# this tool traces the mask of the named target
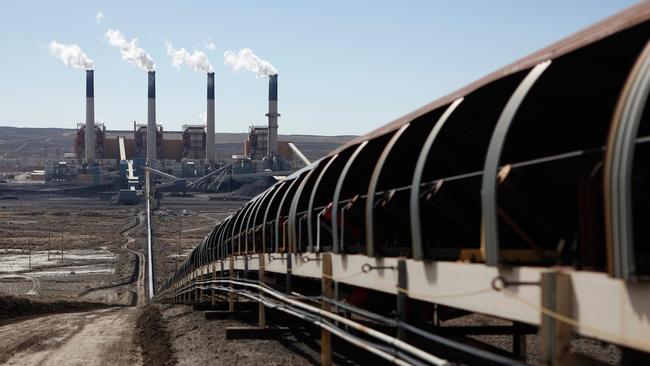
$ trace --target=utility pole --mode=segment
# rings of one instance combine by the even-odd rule
[[[28,254],[28,265],[30,272],[32,267],[31,264],[31,250],[30,239],[28,238],[27,237]]]
[[[63,263],[63,239],[64,235],[63,234],[63,229],[61,232],[60,253],[61,259],[61,263]]]
[[[178,263],[179,259],[180,261],[181,250],[182,230],[182,208],[180,208],[179,211],[179,232],[178,236],[177,255],[175,263],[175,268],[177,271]]]
[[[47,260],[50,261],[51,245],[51,224],[49,220],[47,221],[48,227],[48,249]]]

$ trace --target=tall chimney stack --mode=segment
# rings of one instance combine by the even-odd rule
[[[148,108],[147,131],[147,154],[146,161],[149,166],[153,165],[157,158],[156,153],[157,132],[156,113],[155,90],[155,71],[148,71]]]
[[[268,156],[277,155],[278,151],[277,136],[277,127],[278,129],[277,119],[280,115],[277,111],[278,96],[277,85],[278,75],[277,74],[269,76],[269,111],[266,115],[268,118]]]
[[[207,75],[207,103],[206,122],[207,126],[206,131],[206,161],[210,167],[214,167],[215,157],[215,119],[214,80],[214,72],[209,72]]]
[[[85,160],[88,165],[91,165],[95,158],[95,138],[94,103],[94,70],[86,70],[86,118],[85,141]]]

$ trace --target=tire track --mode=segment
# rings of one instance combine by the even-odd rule
[[[128,246],[137,240],[129,235],[132,231],[142,226],[144,222],[144,216],[142,211],[139,211],[136,220],[135,224],[128,227],[119,233],[124,237],[125,241],[119,246],[123,250],[135,254],[137,259],[135,266],[134,274],[128,282],[115,284],[93,288],[86,291],[79,295],[80,298],[90,293],[101,290],[136,284],[136,305],[142,305],[146,304],[145,287],[145,275],[144,268],[145,258],[143,252],[129,248]]]

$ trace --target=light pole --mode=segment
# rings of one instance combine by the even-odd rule
[[[31,250],[30,239],[28,238],[27,237],[28,254],[28,265],[30,272],[32,267],[31,264]]]
[[[51,245],[51,224],[49,220],[47,221],[48,229],[48,249],[47,260],[50,261]]]
[[[182,208],[180,208],[179,211],[179,230],[177,248],[177,255],[175,263],[175,270],[177,270],[178,266],[178,261],[180,260],[181,250],[182,230]]]
[[[61,263],[63,263],[63,238],[64,236],[63,231],[62,229],[61,234],[60,249]]]

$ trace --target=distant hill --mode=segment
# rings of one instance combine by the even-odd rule
[[[61,157],[64,152],[73,152],[75,129],[53,128],[20,128],[4,126],[0,126],[0,157],[11,158],[52,158]],[[279,140],[293,141],[310,160],[315,160],[325,155],[332,150],[356,137],[351,135],[333,136],[303,135],[279,135]],[[229,158],[232,154],[243,154],[243,143],[246,138],[247,133],[216,133],[216,150],[218,158]]]

